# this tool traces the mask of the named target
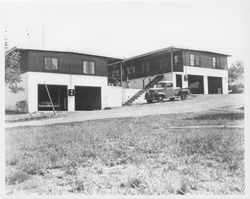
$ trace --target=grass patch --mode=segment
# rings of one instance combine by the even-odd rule
[[[25,121],[39,120],[42,119],[58,117],[62,117],[65,115],[61,112],[58,112],[55,116],[53,112],[34,112],[36,113],[22,114],[10,114],[5,116],[5,122],[7,123],[11,123]]]
[[[6,184],[8,185],[12,185],[20,183],[25,181],[29,179],[29,175],[26,175],[28,174],[20,170],[18,170],[10,174],[6,177]]]
[[[170,115],[163,115],[128,118],[107,119],[54,125],[12,128],[6,130],[6,161],[7,169],[18,170],[28,175],[39,176],[52,183],[47,189],[63,184],[63,188],[67,192],[91,194],[196,194],[204,193],[217,194],[240,194],[240,189],[244,181],[244,130],[240,128],[229,128],[177,129],[168,128],[168,126],[179,126],[203,124],[217,124],[215,120],[209,120],[210,116],[197,119],[190,119],[190,114],[172,114]],[[241,120],[241,116],[233,117],[220,113],[221,119],[226,124],[236,120]],[[53,175],[55,170],[60,171],[60,177]]]
[[[223,113],[209,113],[200,115],[193,118],[191,119],[202,120],[243,120],[244,118],[244,113],[242,112],[227,112]]]

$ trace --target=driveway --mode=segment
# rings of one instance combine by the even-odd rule
[[[5,127],[8,128],[22,126],[45,125],[61,123],[65,123],[92,120],[110,118],[133,117],[152,115],[165,114],[179,113],[194,112],[202,112],[214,109],[229,108],[239,108],[244,106],[244,94],[230,94],[228,95],[198,95],[190,97],[187,101],[168,101],[159,103],[145,104],[136,105],[123,107],[112,108],[111,110],[83,111],[71,112],[66,112],[64,117],[60,117],[29,121],[10,123],[6,123]]]

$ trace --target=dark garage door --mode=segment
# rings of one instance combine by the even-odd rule
[[[222,78],[218,77],[208,77],[208,93],[211,94],[221,94],[223,93],[222,86]]]
[[[75,86],[75,110],[97,110],[101,109],[101,87],[91,87]]]
[[[191,93],[194,94],[204,94],[204,87],[203,80],[203,76],[192,75],[188,75],[188,86],[191,90]]]
[[[67,109],[67,86],[59,85],[47,85],[48,90],[55,110],[64,111],[68,110]],[[38,111],[49,111],[53,110],[51,102],[46,88],[44,84],[43,85],[39,84],[38,87]]]

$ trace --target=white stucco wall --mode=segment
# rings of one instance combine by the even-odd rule
[[[182,76],[182,87],[187,89],[188,85],[188,81],[184,81],[184,75],[196,75],[203,76],[204,90],[204,94],[208,94],[208,76],[215,77],[221,77],[222,79],[223,94],[228,94],[228,72],[227,70],[215,69],[198,67],[184,66],[184,71],[182,72],[175,72],[165,73],[163,74],[164,76],[163,80],[169,81],[173,81],[173,86],[176,87],[176,74],[181,74]],[[144,80],[144,85],[147,85],[149,83],[150,79],[153,79],[156,75],[154,76],[146,77],[130,80],[130,88],[137,89],[142,89],[143,87],[143,82]],[[123,86],[125,87],[127,83],[123,82]]]
[[[159,75],[158,73],[158,75],[150,76],[141,78],[131,79],[130,82],[130,88],[137,89],[142,89],[143,87],[143,83],[144,81],[144,86],[148,84],[153,78]],[[164,74],[163,80],[169,81],[173,80],[173,73],[164,73],[163,76]],[[123,87],[126,88],[126,83],[127,82],[123,81]]]
[[[184,74],[193,75],[198,75],[203,76],[204,90],[204,94],[208,94],[208,82],[207,78],[208,76],[215,77],[221,77],[222,79],[222,84],[223,94],[228,94],[228,72],[227,70],[215,69],[206,68],[198,67],[184,66]]]
[[[68,89],[72,88],[73,90],[75,86],[84,86],[97,87],[101,87],[101,107],[102,109],[107,106],[112,107],[121,105],[121,89],[115,89],[107,87],[107,77],[96,76],[78,75],[61,74],[55,73],[47,73],[31,72],[27,72],[27,83],[28,81],[27,90],[28,112],[33,112],[37,111],[38,104],[38,84],[43,84],[45,83],[49,85],[64,85],[68,87]],[[75,96],[68,96],[68,111],[75,111]]]
[[[122,102],[123,104],[136,94],[137,92],[141,90],[141,89],[125,88],[123,88],[122,93]],[[144,93],[134,101],[133,104],[139,104],[144,103],[147,101],[144,99],[145,93]]]
[[[10,90],[5,85],[5,110],[17,110],[16,105],[17,102],[20,101],[27,101],[28,97],[27,86],[27,73],[25,73],[21,75],[22,82],[17,85],[20,86],[24,88],[24,91],[21,91],[16,94],[10,92]],[[26,111],[27,107],[25,107],[24,111]]]
[[[104,103],[106,103],[102,105],[105,107],[117,107],[122,106],[122,89],[121,87],[109,86],[107,87],[105,87],[104,94],[105,96]]]

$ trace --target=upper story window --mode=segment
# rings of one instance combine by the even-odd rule
[[[190,54],[190,66],[195,66],[195,58],[194,54]]]
[[[198,55],[190,54],[190,66],[200,66],[200,57]]]
[[[135,65],[131,66],[131,70],[134,75],[135,73],[135,66],[133,66]]]
[[[146,63],[146,72],[149,72],[150,70],[150,62],[148,60]]]
[[[44,63],[45,68],[44,66],[45,70],[47,70],[54,71],[55,69],[55,71],[58,70],[58,58],[46,57],[44,58],[45,64]]]
[[[126,69],[122,68],[122,76],[126,75],[125,74],[125,70]]]
[[[197,54],[195,57],[195,62],[196,66],[200,66],[200,58]]]
[[[145,62],[141,63],[141,69],[142,73],[145,73],[145,63],[143,63]]]
[[[163,62],[163,57],[161,56],[158,60],[158,65],[159,63],[158,68],[163,68],[164,63]]]
[[[176,55],[174,57],[174,64],[177,64],[179,61],[179,57],[180,56]]]
[[[120,77],[120,70],[118,69],[115,70],[115,75],[116,77]]]
[[[83,61],[83,74],[95,74],[95,62],[93,61]]]
[[[212,57],[212,67],[215,68],[219,68],[219,59],[215,57]]]
[[[127,67],[127,75],[130,75],[131,73],[130,67]]]

